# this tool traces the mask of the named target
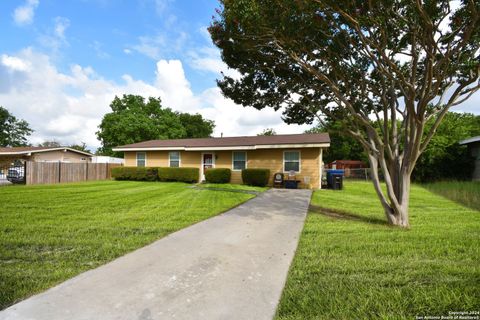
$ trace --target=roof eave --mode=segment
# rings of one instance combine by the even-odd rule
[[[244,150],[269,149],[292,148],[326,148],[330,147],[330,143],[313,143],[309,144],[273,144],[269,145],[237,146],[232,146],[210,147],[207,146],[203,147],[132,147],[124,148],[126,147],[113,148],[112,150],[117,152],[140,151],[203,151]]]

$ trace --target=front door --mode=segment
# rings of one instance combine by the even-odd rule
[[[209,169],[214,167],[214,158],[212,153],[203,153],[202,156],[202,181],[205,180],[205,171]]]

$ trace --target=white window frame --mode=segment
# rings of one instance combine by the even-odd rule
[[[178,160],[179,164],[178,166],[180,169],[181,165],[181,152],[179,151],[170,151],[169,154],[169,167],[173,167],[171,165],[171,154],[174,152],[178,153]]]
[[[147,167],[147,152],[136,152],[136,167],[140,167],[138,165],[138,154],[142,153],[146,156],[144,156],[145,166],[143,167]]]
[[[242,171],[242,169],[235,169],[234,166],[234,153],[244,153],[245,155],[245,169],[249,168],[248,167],[248,163],[247,152],[245,151],[232,151],[232,171],[236,171],[237,172]]]
[[[297,173],[301,173],[301,151],[299,150],[284,150],[283,153],[283,168],[282,168],[284,173],[287,173],[291,171],[285,171],[285,153],[288,152],[297,152],[299,156],[298,162],[299,164],[299,170],[294,172]],[[291,161],[290,161],[288,162],[293,162]]]

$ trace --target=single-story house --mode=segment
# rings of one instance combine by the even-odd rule
[[[60,162],[83,163],[91,162],[92,154],[67,147],[0,147],[0,163],[7,164],[16,160],[20,160],[38,162]]]
[[[476,136],[459,142],[460,145],[467,145],[469,152],[472,156],[474,159],[474,169],[472,175],[472,180],[476,181],[480,181],[480,136]]]
[[[232,170],[231,183],[242,183],[241,170],[247,168],[263,168],[270,169],[270,184],[273,184],[273,175],[278,172],[288,173],[294,171],[296,179],[313,188],[321,188],[323,150],[331,145],[328,133],[320,133],[318,134],[299,134],[264,136],[252,136],[190,139],[158,140],[153,140],[115,147],[114,151],[124,151],[125,167],[195,167],[200,169],[200,180],[205,180],[204,171],[210,168],[228,168]]]

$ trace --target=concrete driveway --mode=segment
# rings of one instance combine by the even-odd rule
[[[245,203],[227,212],[184,229],[93,270],[84,273],[40,294],[27,299],[0,312],[0,319],[103,319],[137,319],[141,320],[172,319],[271,319],[274,315],[298,241],[311,197],[311,190],[284,190],[272,189]]]

